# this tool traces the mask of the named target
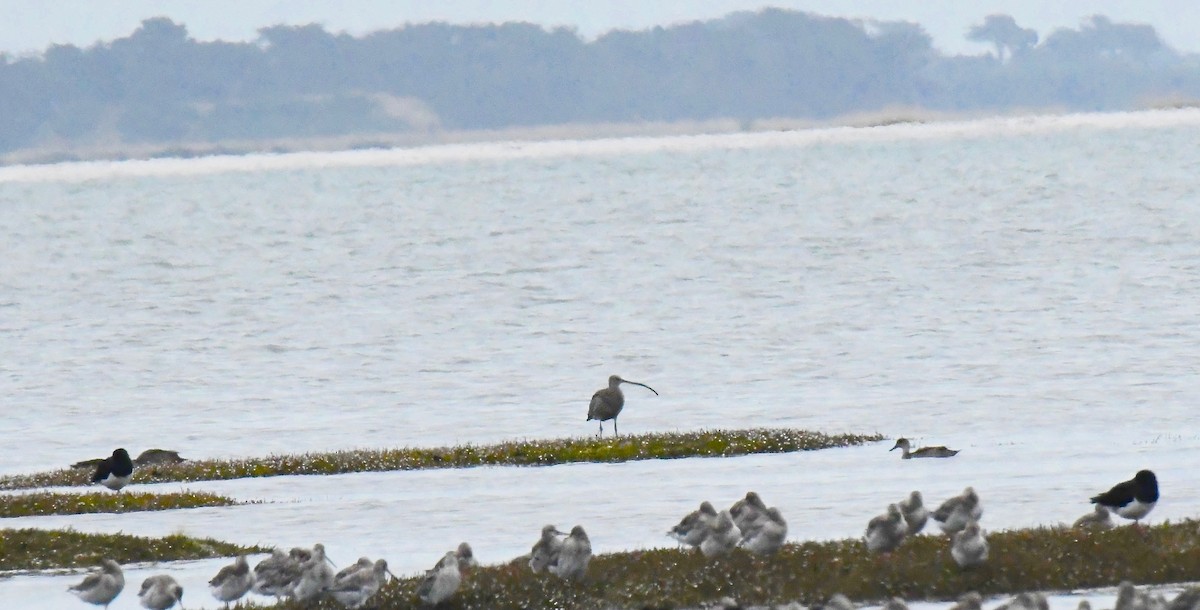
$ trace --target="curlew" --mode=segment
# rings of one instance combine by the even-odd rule
[[[609,378],[608,387],[594,393],[589,406],[587,421],[598,420],[600,427],[600,435],[603,435],[603,421],[612,420],[614,435],[618,435],[617,426],[617,418],[624,407],[624,396],[619,387],[620,383],[627,383],[644,387],[658,395],[657,391],[642,383],[626,380],[617,375],[611,375]]]

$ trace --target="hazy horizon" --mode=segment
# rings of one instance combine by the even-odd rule
[[[0,22],[0,52],[19,56],[39,53],[52,44],[71,44],[82,47],[127,36],[145,19],[163,15],[185,25],[195,40],[247,41],[255,39],[259,28],[280,24],[295,25],[318,23],[330,31],[356,35],[416,23],[443,21],[459,24],[525,21],[548,27],[570,26],[587,39],[615,29],[638,29],[720,17],[731,12],[774,6],[834,17],[910,21],[920,24],[932,36],[935,47],[947,54],[976,54],[986,52],[990,46],[965,40],[966,29],[994,12],[1012,15],[1021,26],[1034,29],[1042,38],[1057,28],[1075,28],[1086,17],[1101,13],[1116,21],[1150,24],[1167,44],[1180,52],[1200,53],[1200,39],[1193,34],[1200,25],[1200,4],[1161,1],[1138,3],[1111,0],[1046,4],[1035,0],[982,1],[967,4],[949,0],[782,0],[771,2],[748,0],[697,0],[686,3],[649,3],[621,0],[600,3],[552,0],[518,0],[500,3],[483,0],[446,0],[435,3],[412,0],[349,0],[341,3],[322,0],[214,0],[198,2],[175,0],[130,0],[119,3],[96,3],[85,0],[69,0],[44,5],[12,0],[0,0],[7,18]]]

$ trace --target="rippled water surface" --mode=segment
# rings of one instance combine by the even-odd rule
[[[0,168],[0,386],[5,402],[0,435],[8,449],[0,473],[46,470],[122,447],[166,447],[198,459],[346,448],[442,444],[595,434],[595,422],[584,422],[588,399],[612,372],[652,385],[662,396],[629,386],[621,432],[729,427],[783,426],[904,436],[965,449],[954,464],[903,469],[888,445],[781,458],[381,475],[388,490],[370,476],[209,484],[210,489],[277,504],[236,510],[255,515],[222,535],[217,511],[179,511],[143,517],[70,517],[6,522],[154,533],[182,530],[242,542],[299,544],[322,535],[351,562],[361,545],[412,572],[437,560],[444,542],[471,537],[483,558],[497,562],[525,550],[546,521],[586,523],[599,551],[667,543],[659,534],[706,496],[725,505],[752,482],[789,517],[791,539],[853,535],[897,493],[924,487],[931,502],[970,483],[1007,501],[989,512],[995,528],[1070,520],[1087,510],[1086,497],[1148,466],[1160,472],[1165,498],[1152,518],[1194,516],[1200,499],[1197,399],[1200,394],[1200,113],[1183,111],[723,136],[441,147],[421,150]],[[387,522],[396,506],[428,513],[426,530]],[[601,484],[614,491],[594,513],[579,499]],[[279,485],[290,481],[293,497],[277,499]]]

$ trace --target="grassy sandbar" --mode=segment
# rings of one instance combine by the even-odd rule
[[[122,564],[137,562],[187,560],[233,556],[245,553],[262,553],[270,550],[257,547],[244,547],[211,539],[200,539],[177,535],[160,538],[149,538],[118,534],[88,534],[68,530],[17,529],[0,529],[0,570],[37,570],[59,568],[94,567],[104,558],[111,558]]]
[[[1091,533],[1065,529],[1035,529],[997,532],[989,536],[991,560],[974,570],[962,570],[950,559],[948,538],[939,534],[915,537],[886,559],[867,552],[860,540],[789,544],[776,555],[762,559],[738,550],[726,557],[709,561],[696,552],[667,549],[600,555],[592,561],[587,582],[575,584],[544,574],[533,574],[521,563],[481,568],[470,574],[446,607],[458,610],[544,609],[565,608],[584,610],[619,608],[694,608],[728,595],[744,606],[800,602],[808,606],[825,602],[836,591],[860,602],[879,602],[894,596],[908,600],[947,601],[971,590],[986,595],[1113,586],[1124,580],[1147,584],[1193,582],[1200,571],[1200,541],[1196,534],[1199,521],[1151,526],[1145,534],[1130,527]],[[408,578],[389,584],[371,606],[383,610],[419,607],[414,593],[420,578]],[[304,606],[286,603],[278,608],[291,609]]]
[[[53,515],[65,515],[95,513],[119,513],[237,505],[241,503],[231,498],[209,493],[188,491],[162,494],[126,491],[118,493],[106,491],[82,494],[45,492],[22,494],[0,495],[0,518]]]
[[[183,482],[291,475],[320,475],[401,470],[472,467],[489,465],[542,466],[580,462],[621,462],[637,460],[740,456],[753,454],[793,452],[856,445],[882,440],[881,434],[831,434],[793,429],[748,429],[744,430],[718,430],[682,433],[659,433],[609,438],[579,438],[517,441],[490,445],[462,445],[452,447],[341,451],[232,460],[195,460],[173,465],[159,465],[135,470],[134,483]],[[48,472],[0,477],[0,489],[23,489],[52,486],[79,486],[89,484],[90,471],[83,469],[63,469]]]

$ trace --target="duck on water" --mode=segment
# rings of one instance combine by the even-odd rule
[[[902,459],[923,458],[946,458],[955,456],[959,451],[950,449],[944,446],[932,446],[919,448],[915,450],[911,450],[911,442],[906,438],[900,438],[896,442],[891,451],[898,448],[902,449]]]

